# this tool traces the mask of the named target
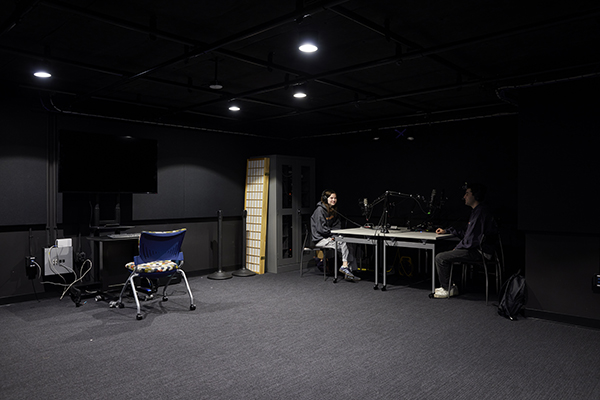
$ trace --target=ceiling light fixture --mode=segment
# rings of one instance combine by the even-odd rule
[[[236,112],[241,110],[237,102],[231,101],[228,108],[231,112],[232,111]]]
[[[215,59],[214,62],[215,62],[215,66],[214,79],[210,85],[209,84],[209,88],[215,90],[219,90],[223,88],[222,84],[218,81],[217,77],[218,67],[218,59]]]
[[[312,53],[318,51],[318,34],[316,31],[306,30],[300,32],[299,50],[306,53]]]
[[[223,87],[219,82],[215,80],[208,86],[212,89],[215,90],[219,90],[223,88]]]
[[[49,73],[45,71],[38,71],[33,74],[33,75],[39,78],[50,78],[52,75]]]
[[[302,91],[299,91],[295,92],[293,96],[296,98],[303,98],[307,97],[307,94]]]
[[[304,43],[303,43],[299,46],[299,50],[303,52],[308,53],[316,52],[318,49],[318,48],[314,43],[306,42]]]

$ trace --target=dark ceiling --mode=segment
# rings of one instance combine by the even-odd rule
[[[34,91],[40,95],[40,106],[52,111],[145,121],[204,129],[290,138],[294,137],[344,133],[515,114],[518,100],[511,88],[596,76],[600,71],[600,8],[597,1],[433,1],[351,0],[347,1],[235,0],[201,1],[118,0],[0,1],[0,70],[2,86]],[[319,50],[311,55],[299,52],[296,44],[301,31],[318,32]],[[44,67],[54,76],[44,80],[32,76],[35,69]],[[301,84],[308,97],[296,100],[292,95]],[[228,111],[230,101],[239,101],[241,112]],[[224,87],[218,91],[209,87],[215,77]]]

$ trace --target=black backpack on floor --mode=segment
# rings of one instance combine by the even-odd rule
[[[525,280],[525,278],[521,275],[520,270],[509,278],[502,287],[499,296],[498,314],[512,320],[517,320],[517,315],[521,310],[527,301],[527,290]]]

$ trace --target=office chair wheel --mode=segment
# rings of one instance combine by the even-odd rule
[[[168,301],[168,297],[167,296],[163,296],[163,301]]]
[[[136,316],[136,320],[142,320],[143,318],[142,314],[137,314]]]
[[[333,282],[334,284],[337,283],[337,278],[334,278]]]
[[[124,308],[124,304],[121,302],[118,303],[118,308]]]
[[[192,311],[196,309],[196,305],[192,304],[190,306],[190,310]]]

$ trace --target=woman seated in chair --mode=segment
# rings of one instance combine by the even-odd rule
[[[312,239],[317,247],[335,248],[335,241],[331,234],[331,230],[341,228],[341,223],[337,211],[337,196],[334,190],[326,190],[322,192],[321,199],[317,204],[316,208],[311,217],[311,227]],[[358,281],[360,279],[351,272],[356,269],[356,262],[347,243],[343,242],[338,242],[338,251],[341,252],[343,264],[339,271],[343,273],[347,279]]]

